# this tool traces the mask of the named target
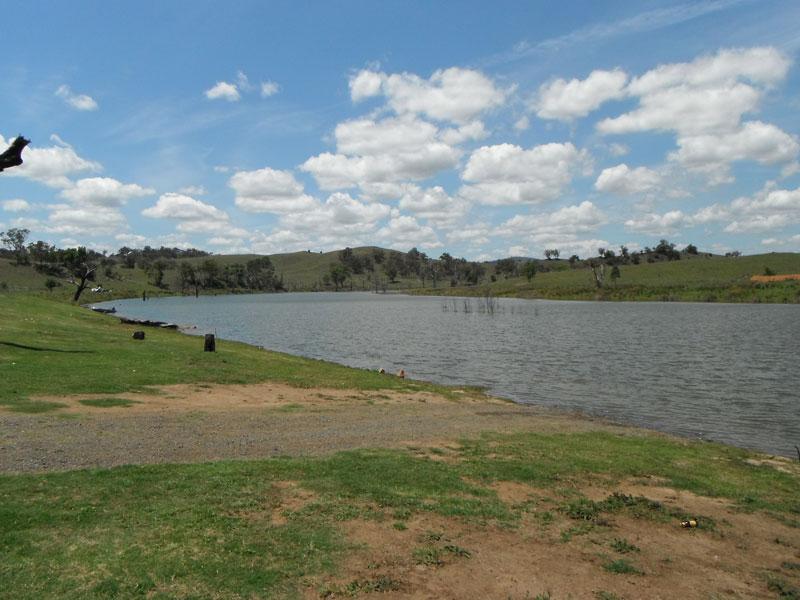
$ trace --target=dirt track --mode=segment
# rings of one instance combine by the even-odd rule
[[[86,395],[48,398],[68,405],[51,413],[32,415],[0,411],[0,472],[34,472],[116,466],[126,464],[181,463],[240,458],[260,458],[283,455],[320,455],[347,449],[370,447],[398,447],[452,440],[486,431],[573,431],[599,428],[620,431],[624,428],[497,400],[467,397],[456,402],[428,393],[407,394],[316,389],[307,390],[272,384],[236,386],[172,386],[161,388],[157,394],[121,394],[114,397],[137,401],[130,407],[98,408],[81,405],[80,399],[105,398],[109,395]]]

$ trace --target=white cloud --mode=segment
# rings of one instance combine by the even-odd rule
[[[204,92],[206,97],[211,100],[224,99],[230,102],[235,102],[240,100],[240,94],[236,84],[229,83],[224,81],[220,81]]]
[[[518,131],[522,131],[527,130],[530,126],[530,122],[528,116],[521,116],[514,124],[514,129]]]
[[[134,184],[124,184],[113,178],[97,177],[78,180],[73,186],[62,191],[59,196],[79,204],[98,206],[115,207],[124,205],[129,199],[153,195],[155,190]]]
[[[437,126],[412,116],[404,116],[376,121],[370,119],[360,119],[342,122],[335,129],[338,154],[324,153],[310,158],[299,168],[313,175],[322,189],[330,190],[360,186],[364,188],[377,184],[388,184],[428,178],[442,170],[455,166],[461,154],[460,150],[441,140]],[[480,128],[468,125],[467,135],[476,133]]]
[[[79,206],[68,204],[57,204],[50,207],[51,211],[47,223],[44,228],[46,232],[78,236],[83,240],[87,236],[107,235],[114,233],[128,226],[125,217],[117,208],[104,206]]]
[[[535,240],[556,238],[594,231],[608,221],[606,214],[590,201],[585,201],[578,205],[565,206],[551,213],[542,213],[526,215],[517,215],[509,219],[499,226],[495,233],[502,236],[509,237],[523,236]]]
[[[415,218],[405,215],[398,215],[392,217],[387,225],[379,230],[376,235],[378,239],[387,244],[391,248],[406,251],[414,247],[425,249],[437,248],[442,246],[435,231],[431,227],[419,224]]]
[[[441,131],[439,136],[442,141],[449,145],[457,145],[467,141],[473,141],[485,139],[489,134],[485,127],[483,122],[476,120],[465,124],[457,128],[452,128]]]
[[[3,210],[9,212],[26,212],[31,210],[31,206],[26,200],[22,199],[10,199],[2,202]]]
[[[558,79],[541,86],[534,107],[538,116],[545,119],[571,120],[579,117],[583,117],[595,110],[602,104],[608,100],[622,98],[625,94],[624,90],[628,77],[622,70],[609,71],[595,70],[584,80],[573,79],[569,81]]]
[[[93,111],[98,109],[98,104],[92,97],[82,94],[74,94],[67,85],[62,85],[56,90],[55,95],[64,100],[68,105],[77,110],[84,111]]]
[[[682,228],[693,225],[691,218],[679,210],[674,210],[661,215],[654,213],[639,216],[625,221],[624,226],[630,230],[653,235],[666,235],[673,234]]]
[[[602,192],[621,195],[632,195],[651,191],[661,184],[661,176],[655,171],[646,167],[640,167],[632,169],[623,163],[614,167],[604,169],[598,177],[594,185],[595,189]]]
[[[265,212],[281,214],[306,211],[317,207],[319,203],[312,197],[304,193],[304,186],[295,179],[292,173],[288,171],[275,170],[270,168],[265,168],[253,171],[239,171],[229,179],[229,185],[236,193],[235,205],[246,212],[261,213]]]
[[[639,107],[618,117],[604,119],[597,124],[598,132],[605,134],[619,134],[644,131],[674,131],[679,149],[669,155],[669,159],[691,171],[704,174],[713,185],[732,181],[730,166],[733,161],[752,160],[765,164],[788,163],[796,161],[800,148],[797,139],[773,125],[756,121],[742,122],[743,117],[757,110],[764,94],[769,88],[785,78],[791,60],[774,48],[722,50],[713,55],[700,57],[691,62],[662,65],[633,80],[627,87],[628,94],[639,98]]]
[[[687,166],[692,170],[706,173],[713,182],[725,183],[732,180],[729,171],[729,163],[735,161],[752,160],[764,164],[773,164],[795,160],[800,150],[800,145],[795,137],[789,135],[773,125],[757,121],[752,121],[744,124],[739,128],[729,133],[700,135],[681,138],[679,142],[679,150],[670,154],[668,158]]]
[[[178,190],[178,193],[191,196],[199,196],[206,195],[207,191],[205,187],[201,185],[189,185],[191,186],[186,186]]]
[[[261,82],[260,92],[262,97],[266,98],[272,96],[276,94],[280,91],[280,86],[276,83],[272,81]]]
[[[23,151],[22,157],[24,161],[22,165],[4,172],[3,176],[7,175],[27,178],[44,184],[51,187],[64,188],[71,186],[72,184],[68,176],[88,171],[93,172],[101,170],[101,164],[84,159],[77,155],[73,148],[64,142],[56,135],[52,135],[51,140],[56,142],[56,145],[42,148],[29,146]],[[9,143],[0,135],[0,146],[5,146]]]
[[[449,243],[459,243],[468,242],[471,247],[476,248],[484,246],[490,242],[491,228],[485,223],[469,224],[464,227],[447,232],[446,238]]]
[[[247,235],[247,231],[235,227],[231,224],[227,213],[210,204],[195,199],[189,196],[175,193],[167,193],[161,195],[154,206],[144,209],[141,214],[146,217],[168,219],[178,221],[177,230],[183,233],[217,233],[235,236],[242,236]]]
[[[470,207],[469,203],[459,197],[450,197],[441,186],[424,189],[417,186],[408,186],[399,202],[399,208],[429,221],[440,227],[446,227],[451,226],[466,215]]]
[[[570,143],[552,143],[537,146],[527,150],[515,145],[505,144],[481,147],[472,153],[462,174],[462,179],[470,184],[461,188],[460,195],[474,202],[490,205],[503,205],[545,202],[559,197],[570,183],[575,170],[587,170],[590,160],[586,151],[579,151]]]
[[[388,74],[365,70],[360,71],[350,79],[351,98],[355,102],[381,94],[386,97],[390,107],[399,114],[423,114],[433,119],[465,123],[475,118],[481,113],[504,103],[509,91],[496,87],[493,81],[479,71],[454,67],[442,70],[437,70],[428,80],[411,73]]]
[[[210,204],[195,199],[189,196],[175,193],[167,193],[161,195],[155,205],[142,211],[142,215],[152,218],[163,218],[181,220],[206,220],[210,219],[227,220],[228,216],[225,212]]]

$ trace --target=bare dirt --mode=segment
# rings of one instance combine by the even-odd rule
[[[117,466],[127,464],[182,463],[214,460],[289,456],[322,455],[353,448],[396,447],[439,444],[486,431],[581,431],[601,429],[635,434],[636,430],[605,423],[464,392],[457,400],[426,392],[409,393],[324,389],[305,389],[276,384],[230,385],[193,384],[160,387],[149,392],[117,394],[113,398],[132,400],[134,405],[103,408],[83,405],[80,401],[112,398],[108,393],[35,398],[63,403],[66,407],[44,414],[22,414],[0,409],[0,472],[36,472]]]
[[[553,491],[502,481],[492,488],[508,506],[524,507],[520,521],[509,527],[423,513],[413,515],[401,525],[388,515],[384,520],[354,519],[338,524],[354,547],[335,576],[308,578],[302,590],[306,598],[365,597],[439,599],[597,599],[679,598],[683,599],[778,598],[780,594],[767,586],[771,577],[800,588],[800,531],[762,513],[747,514],[721,499],[708,498],[670,488],[654,477],[604,484],[596,479],[577,490],[596,501],[616,492],[645,497],[692,514],[713,519],[715,528],[684,529],[676,519],[660,520],[613,513],[599,525],[572,520],[558,510],[560,501]],[[457,401],[429,393],[370,392],[296,388],[273,384],[239,386],[199,385],[166,386],[147,393],[113,395],[135,401],[130,407],[97,408],[80,404],[80,400],[109,398],[107,394],[41,398],[66,403],[66,407],[52,413],[33,415],[0,411],[0,473],[37,472],[130,464],[173,463],[286,455],[322,455],[346,449],[370,447],[409,447],[433,460],[457,460],[458,438],[493,431],[573,432],[603,429],[631,435],[655,435],[598,421],[464,393]],[[315,494],[293,481],[275,483],[277,494],[262,507],[241,516],[281,526],[295,512],[316,500]],[[618,573],[608,569],[611,562],[623,559],[638,572]],[[781,469],[794,469],[788,460],[764,458],[757,463]],[[636,547],[623,553],[611,545],[616,539]]]
[[[590,527],[580,534],[581,524],[560,514],[545,492],[517,483],[497,485],[498,497],[512,503],[528,501],[533,507],[517,527],[509,528],[471,523],[424,513],[407,521],[405,530],[398,531],[391,520],[377,521],[354,520],[344,524],[348,537],[357,547],[336,577],[311,581],[305,591],[305,598],[346,598],[357,592],[359,597],[442,599],[531,599],[535,598],[668,599],[779,598],[779,594],[768,587],[769,577],[780,578],[797,587],[796,569],[800,558],[800,532],[763,515],[743,513],[725,502],[656,485],[628,482],[620,486],[585,488],[583,492],[603,499],[614,491],[639,495],[715,519],[715,530],[684,529],[676,519],[664,522],[616,514],[602,526]],[[605,567],[619,558],[627,561],[638,573],[615,573]],[[611,546],[618,539],[636,547],[623,553]],[[545,510],[555,517],[550,523],[540,519]]]

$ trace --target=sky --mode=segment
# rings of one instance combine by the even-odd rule
[[[598,247],[641,249],[665,238],[682,247],[690,243],[710,252],[800,251],[800,2],[790,0],[458,2],[408,1],[268,2],[146,1],[135,3],[95,1],[52,2],[15,0],[4,5],[0,36],[7,51],[0,65],[0,147],[21,133],[33,141],[23,154],[24,165],[0,173],[0,230],[24,226],[33,240],[112,251],[124,246],[196,247],[217,253],[274,253],[375,245],[406,251],[414,246],[434,258],[445,252],[475,260],[543,255],[545,249],[558,249],[563,257],[596,255]]]

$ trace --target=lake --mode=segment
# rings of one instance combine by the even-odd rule
[[[685,436],[719,441],[787,456],[795,456],[794,445],[800,442],[800,306],[667,303],[566,302],[501,298],[492,314],[481,299],[379,295],[368,293],[287,294],[179,297],[107,302],[123,315],[197,325],[197,333],[216,333],[219,338],[239,340],[271,349],[366,368],[394,372],[402,368],[410,377],[445,384],[483,386],[495,395],[522,402],[575,411]]]

